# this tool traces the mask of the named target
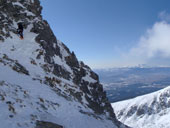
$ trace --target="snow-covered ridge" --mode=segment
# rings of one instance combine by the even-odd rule
[[[82,62],[78,61],[74,53],[69,50],[61,41],[57,40],[50,27],[47,21],[43,20],[41,14],[41,8],[39,0],[0,0],[0,15],[0,60],[0,111],[3,113],[0,115],[1,125],[4,128],[38,128],[45,123],[50,126],[52,122],[54,126],[61,128],[87,128],[85,127],[94,128],[124,128],[126,127],[117,120],[114,114],[113,110],[99,81],[97,74],[92,71],[89,67]],[[16,32],[18,22],[22,22],[24,26],[24,39],[21,41]]]
[[[128,100],[115,103],[112,104],[113,109],[114,108],[117,118],[122,122],[129,125],[130,126],[136,128],[169,128],[170,126],[169,120],[170,116],[170,87],[168,87],[166,88],[161,90],[153,93],[142,96],[137,97],[133,99]]]

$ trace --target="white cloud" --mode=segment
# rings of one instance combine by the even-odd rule
[[[161,20],[161,21],[154,23],[152,27],[146,30],[145,34],[141,36],[139,40],[134,47],[133,47],[128,51],[130,52],[118,52],[121,54],[119,59],[115,60],[115,59],[111,62],[108,63],[112,65],[104,64],[111,67],[131,66],[136,66],[140,64],[145,64],[151,66],[170,66],[170,16],[167,12],[163,11],[158,15]]]
[[[170,19],[170,15],[164,11],[160,13],[159,16],[161,19],[161,21],[159,22],[154,23],[152,27],[146,30],[146,33],[143,35],[141,37],[135,46],[130,49],[129,53],[123,54],[120,63],[121,63],[125,64],[123,65],[134,66],[140,64],[145,64],[157,66],[163,65],[170,66],[170,22],[169,24]]]
[[[162,57],[170,57],[170,24],[164,21],[162,21],[154,24],[152,28],[147,30],[146,34],[143,36],[141,38],[139,42],[136,47],[132,48],[130,52],[131,55],[134,55],[140,57],[140,56],[148,58],[157,57],[155,56]]]

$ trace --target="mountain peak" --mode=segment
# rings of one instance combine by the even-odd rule
[[[25,128],[31,128],[35,127],[38,128],[40,124],[50,124],[50,122],[59,126],[63,126],[67,128],[72,128],[87,127],[87,121],[88,123],[88,127],[92,128],[96,127],[101,128],[108,127],[113,128],[122,127],[126,127],[118,121],[108,100],[102,86],[99,82],[98,75],[92,71],[89,67],[82,62],[78,61],[74,53],[69,50],[61,41],[57,40],[50,27],[47,21],[43,20],[41,14],[42,6],[41,8],[39,0],[13,0],[12,2],[9,0],[1,0],[0,13],[1,20],[0,23],[0,71],[1,69],[0,78],[0,93],[1,101],[0,105],[2,106],[3,115],[0,119],[3,120],[3,128],[9,128],[7,127],[18,128],[20,127]],[[24,29],[24,40],[20,39],[17,32],[17,23],[22,22]]]

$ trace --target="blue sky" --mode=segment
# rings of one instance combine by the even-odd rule
[[[48,0],[41,0],[41,4],[43,7],[43,16],[49,23],[53,31],[57,38],[66,44],[71,51],[74,51],[79,60],[83,61],[88,65],[93,68],[106,68],[111,67],[130,66],[134,66],[140,64],[147,64],[153,66],[169,66],[170,54],[168,51],[170,50],[170,46],[168,42],[170,41],[168,34],[170,35],[169,31],[170,11],[169,4],[170,6],[170,0]],[[162,34],[166,31],[165,38]],[[165,42],[163,45],[160,43]]]

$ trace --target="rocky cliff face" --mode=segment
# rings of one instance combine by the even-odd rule
[[[0,116],[0,119],[4,120],[3,128],[11,127],[16,128],[20,127],[24,128],[43,127],[44,125],[47,127],[63,127],[69,128],[88,127],[92,128],[96,127],[101,128],[105,127],[109,128],[126,127],[118,121],[108,100],[102,86],[99,82],[98,75],[92,71],[89,67],[82,62],[78,61],[74,53],[69,50],[63,43],[56,39],[47,21],[43,20],[41,14],[42,6],[41,8],[39,0],[0,0],[0,72],[0,103],[1,109],[5,112],[3,116]],[[18,22],[22,22],[24,26],[24,41],[18,38],[16,30]]]

